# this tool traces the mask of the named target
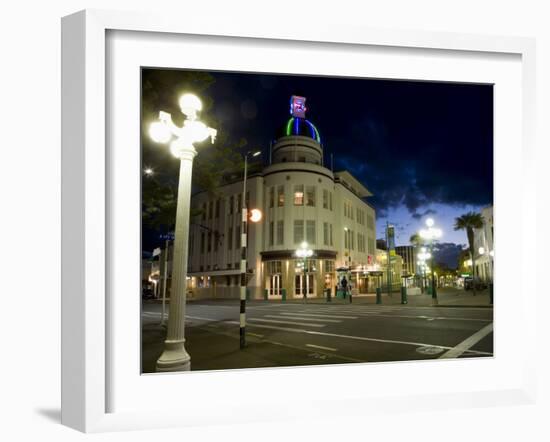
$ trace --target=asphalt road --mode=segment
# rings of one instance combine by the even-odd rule
[[[489,357],[493,356],[493,309],[487,308],[390,306],[366,304],[319,304],[251,302],[247,304],[247,349],[238,349],[239,319],[239,301],[222,301],[196,302],[188,303],[186,315],[186,347],[192,358],[192,370],[197,370],[361,362],[403,361],[442,358]],[[158,304],[144,303],[142,315],[143,372],[154,372],[154,363],[162,351],[164,331],[159,325],[162,307]]]

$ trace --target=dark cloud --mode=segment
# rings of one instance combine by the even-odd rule
[[[433,215],[437,214],[437,211],[432,209],[427,209],[427,210],[420,212],[416,212],[416,211],[411,215],[413,219],[418,220],[422,219],[424,217],[429,215]]]

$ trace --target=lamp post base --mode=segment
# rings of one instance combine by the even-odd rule
[[[168,372],[191,371],[191,363],[189,354],[186,351],[184,345],[185,340],[179,340],[177,341],[165,341],[165,349],[161,356],[157,361],[156,370],[158,372]]]

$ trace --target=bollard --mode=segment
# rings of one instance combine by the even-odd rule
[[[490,304],[493,305],[493,285],[492,281],[489,285],[489,292]]]
[[[264,289],[264,300],[267,301],[268,299],[268,289]]]
[[[246,300],[249,301],[250,299],[250,289],[248,288],[246,288]]]
[[[407,298],[407,290],[405,286],[402,286],[401,289],[401,304],[406,304],[408,303]]]
[[[331,302],[331,289],[327,289],[326,292],[326,302],[329,303]]]
[[[381,289],[382,288],[378,287],[376,289],[376,304],[382,304],[381,295]]]
[[[349,302],[351,305],[352,301],[352,292],[350,289],[349,296]]]
[[[283,302],[287,301],[286,300],[286,289],[281,289],[281,295],[282,293],[281,300]]]

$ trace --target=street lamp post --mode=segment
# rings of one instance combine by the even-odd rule
[[[431,218],[427,218],[426,223],[427,229],[421,229],[419,233],[421,237],[429,242],[430,247],[431,261],[430,259],[431,275],[432,299],[432,305],[438,305],[437,292],[435,284],[434,264],[433,245],[435,240],[441,237],[442,233],[440,229],[434,227],[434,220]]]
[[[247,223],[248,215],[248,211],[246,203],[247,166],[249,156],[256,157],[262,152],[258,151],[254,152],[250,151],[244,155],[244,175],[243,182],[242,205],[242,211],[241,218],[242,222],[241,233],[241,239],[240,286],[240,348],[243,349],[246,345],[246,294],[247,282],[246,278],[247,266],[247,236],[248,228]]]
[[[420,252],[417,256],[419,260],[422,273],[422,291],[424,291],[425,282],[426,274],[426,261],[431,258],[431,253],[427,251],[425,247],[422,247]]]
[[[308,301],[307,300],[307,278],[308,274],[307,269],[307,259],[313,255],[313,250],[310,249],[306,241],[301,243],[299,250],[298,248],[295,253],[297,257],[303,260],[302,280],[303,298],[304,302]]]
[[[217,134],[216,130],[208,127],[197,118],[197,114],[202,108],[202,104],[199,98],[192,94],[184,94],[179,101],[181,111],[186,117],[182,127],[176,126],[172,121],[170,114],[162,111],[159,114],[159,121],[151,124],[149,133],[153,140],[160,143],[168,143],[173,137],[175,138],[170,144],[170,150],[175,157],[180,159],[180,164],[173,257],[172,286],[168,323],[167,336],[164,345],[164,350],[157,362],[157,372],[189,371],[191,367],[190,357],[185,348],[185,333],[186,283],[188,256],[188,245],[191,181],[193,160],[197,152],[193,144],[203,141],[210,137],[213,144]]]
[[[351,283],[351,276],[352,278],[351,270],[351,266],[352,262],[351,257],[351,231],[347,228],[349,227],[344,227],[344,229],[347,241],[348,249],[348,261],[347,265],[348,271],[348,287]],[[347,294],[348,293],[344,292],[344,300],[347,295]],[[350,289],[350,297],[351,295],[351,287]]]

